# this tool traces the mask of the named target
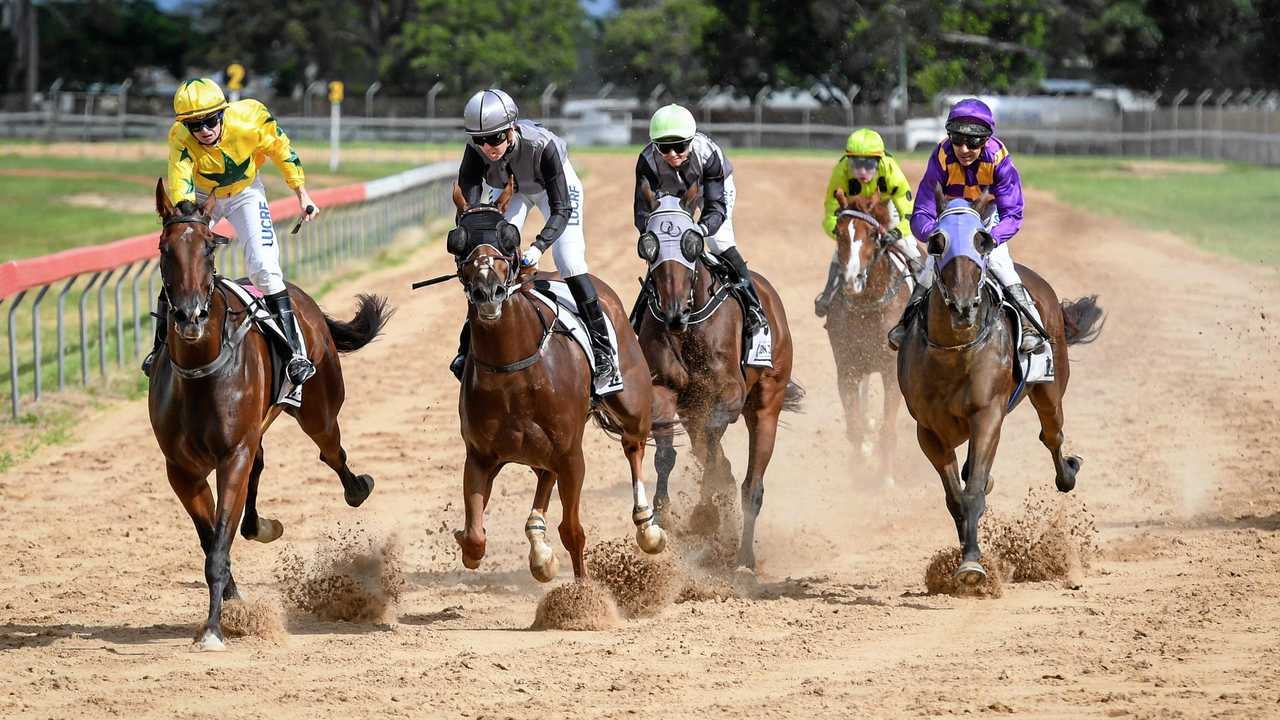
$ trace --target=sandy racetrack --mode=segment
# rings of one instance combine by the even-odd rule
[[[737,167],[737,230],[746,258],[778,287],[793,325],[797,378],[809,389],[806,414],[787,416],[769,474],[756,545],[760,566],[752,597],[681,603],[601,632],[529,631],[542,587],[526,572],[523,524],[533,492],[532,473],[510,467],[499,476],[487,520],[489,553],[478,572],[463,570],[450,535],[462,522],[456,383],[446,370],[464,306],[456,285],[409,293],[409,282],[450,269],[439,242],[409,262],[340,286],[322,300],[331,315],[346,317],[359,291],[386,293],[399,310],[383,340],[344,360],[349,396],[341,417],[352,466],[379,483],[365,507],[352,511],[310,441],[287,419],[268,433],[259,510],[285,523],[285,536],[272,547],[237,540],[231,557],[244,594],[276,596],[276,561],[288,547],[303,554],[340,529],[399,535],[408,585],[390,624],[368,626],[293,618],[285,641],[233,638],[225,654],[187,652],[208,601],[196,535],[166,482],[143,402],[121,407],[85,426],[75,443],[45,450],[0,478],[0,554],[0,715],[7,717],[627,717],[838,717],[979,714],[1054,717],[1256,717],[1280,713],[1280,494],[1275,463],[1280,356],[1271,310],[1280,300],[1278,275],[1199,252],[1172,238],[1075,211],[1032,189],[1014,256],[1040,270],[1065,298],[1097,292],[1110,320],[1098,344],[1076,349],[1066,407],[1068,446],[1086,460],[1075,492],[1095,516],[1101,552],[1077,590],[1053,582],[1008,584],[998,600],[924,595],[923,570],[933,552],[956,542],[938,480],[915,445],[910,419],[904,412],[896,489],[863,474],[861,454],[846,448],[827,337],[811,309],[831,249],[818,227],[826,159],[742,158]],[[592,268],[630,302],[641,270],[630,225],[631,159],[620,154],[577,157],[588,191],[586,218]],[[591,543],[631,534],[625,463],[619,447],[592,428],[583,509]],[[1054,472],[1026,403],[1005,423],[991,507],[1014,512],[1031,485],[1052,485]],[[738,477],[745,466],[745,433],[736,425],[727,435]],[[697,494],[678,468],[672,490]],[[562,584],[572,577],[557,538]]]

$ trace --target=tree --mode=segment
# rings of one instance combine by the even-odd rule
[[[576,68],[576,38],[587,35],[584,12],[576,0],[418,0],[416,16],[405,24],[395,43],[398,51],[410,58],[409,67],[430,84],[439,78],[454,93],[461,95],[491,84],[533,92],[550,82],[566,84]]]
[[[597,58],[602,78],[632,88],[643,95],[661,83],[677,97],[688,97],[706,88],[709,79],[706,35],[721,19],[718,10],[706,0],[649,0],[628,3],[617,13],[606,20],[597,53]]]
[[[62,78],[69,86],[99,82],[118,82],[131,76],[136,68],[146,66],[161,66],[176,74],[181,73],[190,48],[189,38],[197,34],[178,18],[158,10],[152,0],[92,0],[86,1],[53,0],[37,5],[40,36],[40,73],[42,78]]]

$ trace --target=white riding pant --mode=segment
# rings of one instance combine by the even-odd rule
[[[257,177],[248,187],[232,196],[216,199],[212,220],[214,224],[226,217],[234,229],[236,238],[243,244],[245,265],[249,279],[256,288],[265,294],[277,293],[286,289],[279,257],[279,237],[275,229],[261,177]],[[205,193],[197,193],[197,205],[202,204],[208,198]]]
[[[570,218],[563,232],[550,246],[555,265],[561,276],[566,279],[589,272],[585,256],[585,238],[583,232],[584,193],[581,182],[569,161],[565,160],[563,168],[566,178],[571,209]],[[506,220],[521,229],[530,210],[535,205],[546,219],[550,217],[549,204],[545,190],[534,194],[516,193],[512,198],[505,212]],[[492,199],[496,198],[500,191],[492,190]]]
[[[736,196],[736,186],[732,173],[724,180],[724,197],[726,208],[725,220],[715,234],[705,239],[712,253],[718,255],[732,247],[736,247],[736,240],[732,222]]]

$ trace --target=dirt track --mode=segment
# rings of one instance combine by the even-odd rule
[[[488,520],[489,554],[478,572],[462,570],[450,534],[462,521],[455,383],[446,370],[464,303],[455,286],[409,294],[409,282],[450,267],[438,244],[409,263],[337,288],[324,300],[332,315],[347,316],[356,291],[388,293],[399,310],[385,339],[345,360],[349,397],[341,419],[353,468],[379,482],[364,508],[346,508],[339,485],[296,426],[282,421],[268,436],[260,510],[284,522],[286,536],[271,547],[237,541],[232,559],[245,595],[272,597],[276,559],[290,547],[305,554],[339,526],[400,535],[409,587],[392,624],[380,628],[299,619],[286,640],[234,639],[222,655],[187,652],[207,605],[201,558],[192,527],[167,485],[142,401],[86,425],[76,443],[46,450],[0,478],[6,512],[0,530],[0,709],[4,717],[627,717],[831,717],[981,714],[1047,717],[1259,717],[1280,714],[1280,495],[1275,461],[1280,358],[1271,310],[1280,300],[1277,275],[1202,253],[1172,238],[1075,212],[1032,189],[1015,256],[1040,270],[1065,298],[1097,292],[1111,317],[1100,342],[1077,350],[1066,404],[1068,445],[1086,460],[1076,492],[1096,518],[1102,551],[1077,590],[1049,582],[1009,585],[999,600],[924,595],[923,568],[933,552],[956,542],[938,480],[919,452],[905,412],[896,489],[860,473],[861,456],[846,448],[826,336],[810,308],[830,251],[818,227],[818,202],[830,167],[825,160],[746,158],[738,162],[738,232],[746,257],[779,288],[794,326],[798,378],[809,390],[806,414],[788,417],[769,473],[757,547],[761,565],[752,597],[682,603],[603,632],[527,631],[545,589],[528,577],[522,528],[532,492],[532,473],[510,468],[499,477]],[[630,301],[639,269],[630,222],[630,160],[622,156],[583,156],[592,268]],[[1029,486],[1052,486],[1053,473],[1032,412],[1025,404],[1005,423],[991,507],[1015,511]],[[618,446],[591,429],[584,510],[590,542],[620,537],[630,529],[625,463]],[[729,432],[729,454],[741,472],[745,435],[737,426]]]

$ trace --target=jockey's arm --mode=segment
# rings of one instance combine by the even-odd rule
[[[638,232],[643,233],[646,228],[647,219],[651,210],[642,191],[643,184],[647,183],[652,193],[656,196],[659,185],[659,180],[652,168],[646,160],[643,153],[638,157],[635,172],[635,185],[633,205],[634,224]]]
[[[174,205],[183,200],[195,202],[194,180],[194,160],[190,151],[183,142],[183,135],[189,135],[180,123],[175,122],[170,131],[168,140],[169,154],[167,169],[167,192],[170,200]]]
[[[288,187],[296,192],[305,185],[305,175],[300,158],[292,147],[290,139],[264,105],[258,102],[256,117],[259,134],[259,146],[279,169]]]
[[[464,149],[463,157],[460,164],[457,181],[468,207],[481,203],[486,165],[479,151],[471,143],[467,143]]]
[[[835,190],[848,187],[848,163],[843,156],[833,169],[826,190],[824,205],[823,229],[830,238],[835,239],[835,232],[837,224],[837,213],[840,205],[835,197]]]
[[[946,177],[937,158],[937,152],[935,147],[935,152],[931,155],[918,187],[911,214],[910,227],[914,236],[925,241],[937,226],[937,211],[934,191],[935,185],[944,184]]]
[[[714,236],[724,222],[727,216],[727,209],[724,196],[724,176],[723,167],[718,154],[712,153],[710,158],[704,167],[704,171],[702,179],[702,209],[699,219],[699,223],[703,228],[707,237]]]
[[[996,206],[999,214],[999,221],[991,231],[998,245],[1008,241],[1019,231],[1023,218],[1024,204],[1020,176],[1010,156],[1006,156],[1002,162],[995,168],[995,177],[991,190],[995,197]]]
[[[566,176],[563,167],[563,161],[555,144],[549,142],[544,149],[539,164],[550,213],[541,231],[532,245],[543,252],[561,236],[572,216],[573,209],[569,194]]]

